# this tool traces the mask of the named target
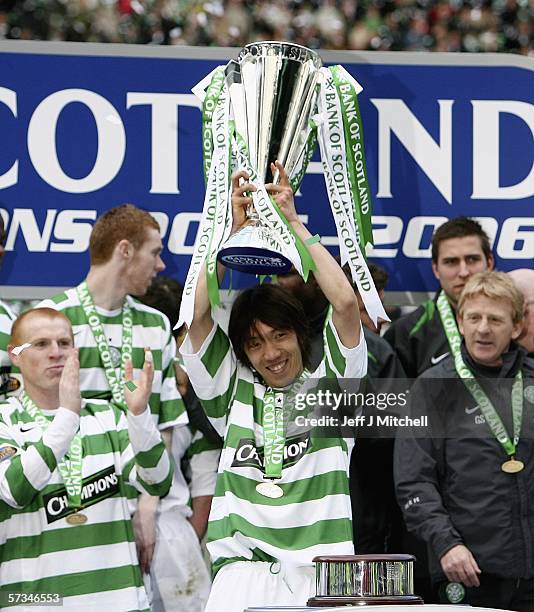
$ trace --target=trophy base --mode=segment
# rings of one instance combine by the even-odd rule
[[[381,596],[369,597],[345,596],[322,596],[310,598],[306,604],[310,607],[329,607],[346,606],[395,605],[420,605],[424,603],[421,597],[414,595],[406,595],[404,596],[393,596],[385,597]]]
[[[218,253],[217,257],[224,266],[233,270],[249,274],[268,275],[284,274],[290,271],[292,265],[291,261],[279,253],[266,249],[254,247],[241,247],[225,247]]]

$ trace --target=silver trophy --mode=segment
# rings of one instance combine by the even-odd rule
[[[265,183],[278,182],[278,175],[272,176],[270,164],[278,159],[283,165],[295,189],[304,172],[309,156],[309,147],[311,130],[310,121],[316,107],[317,87],[322,62],[317,53],[300,45],[278,42],[260,42],[247,45],[241,51],[236,61],[228,62],[225,73],[237,133],[247,146],[250,162],[257,175]],[[277,247],[276,237],[272,235],[272,230],[261,223],[255,210],[251,206],[247,212],[248,224],[229,239],[219,252],[218,257],[227,267],[254,274],[274,274],[287,272],[292,264]]]
[[[401,554],[383,555],[320,556],[313,559],[316,564],[316,596],[308,600],[308,605],[322,607],[332,606],[399,605],[422,604],[423,600],[413,593],[413,565],[416,558],[411,555]]]

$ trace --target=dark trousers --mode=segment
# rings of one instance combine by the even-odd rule
[[[465,598],[458,604],[469,604],[475,606],[488,607],[524,612],[534,612],[534,578],[528,579],[503,578],[483,573],[479,578],[481,587],[466,588]],[[439,586],[439,603],[450,603],[445,591],[448,582],[441,582]]]

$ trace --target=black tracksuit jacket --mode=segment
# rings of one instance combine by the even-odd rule
[[[395,477],[397,498],[409,530],[428,544],[431,576],[435,582],[445,578],[438,560],[456,544],[465,544],[473,554],[482,572],[505,578],[534,578],[534,360],[513,344],[500,368],[486,368],[474,363],[462,346],[464,361],[475,375],[499,414],[510,436],[512,431],[511,389],[515,373],[521,368],[524,380],[522,431],[515,456],[526,464],[524,470],[516,474],[502,472],[501,465],[507,458],[505,451],[493,436],[476,402],[456,373],[453,360],[449,357],[420,376],[411,389],[410,412],[412,417],[428,414],[430,431],[406,430],[398,434],[395,447]]]

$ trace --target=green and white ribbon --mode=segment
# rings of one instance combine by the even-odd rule
[[[124,382],[124,366],[126,362],[132,360],[132,345],[133,323],[132,311],[126,295],[122,310],[121,324],[122,330],[122,341],[120,367],[118,376],[112,360],[110,347],[100,318],[85,280],[76,289],[86,319],[94,338],[111,392],[113,400],[119,406],[126,408],[123,386]]]
[[[220,93],[218,104],[214,113],[213,127],[214,157],[213,171],[209,177],[207,193],[210,193],[210,205],[214,206],[215,212],[208,253],[206,266],[208,297],[212,306],[218,306],[220,302],[217,272],[217,254],[223,244],[230,236],[232,225],[231,205],[229,189],[231,178],[230,155],[230,145],[234,129],[234,123],[229,120],[230,105],[229,95],[225,84]]]
[[[218,105],[218,101],[223,88],[225,75],[223,66],[219,66],[213,71],[210,84],[206,92],[202,105],[202,144],[205,181],[207,184],[211,165],[214,143],[212,132],[212,124],[213,116]]]
[[[366,240],[355,216],[357,205],[354,201],[354,192],[351,186],[349,167],[351,163],[347,153],[350,144],[346,140],[346,134],[344,126],[344,114],[334,77],[329,69],[323,68],[323,80],[318,101],[318,115],[314,118],[318,124],[318,137],[327,191],[337,230],[342,265],[348,263],[352,277],[357,286],[369,316],[376,325],[379,318],[389,320],[373,282],[361,246]]]
[[[355,218],[357,221],[361,238],[360,244],[364,254],[367,244],[373,244],[371,210],[371,194],[368,182],[364,151],[363,128],[357,93],[363,89],[348,72],[339,64],[329,69],[333,78],[341,106],[342,113],[349,174]]]
[[[264,474],[266,478],[280,478],[282,473],[287,424],[291,414],[295,398],[311,375],[307,370],[304,370],[300,377],[291,387],[288,393],[270,387],[266,388],[263,400],[263,410],[262,421],[264,441]]]
[[[511,439],[498,413],[482,388],[474,375],[464,362],[461,353],[461,346],[462,340],[456,324],[455,316],[445,293],[442,291],[438,297],[437,307],[454,360],[456,372],[477,403],[492,433],[509,457],[513,457],[516,451],[516,447],[519,442],[523,415],[523,382],[521,369],[517,373],[513,382],[511,395],[513,430],[513,439]]]
[[[175,329],[185,323],[189,326],[193,320],[195,295],[199,277],[204,262],[208,260],[206,270],[209,300],[214,307],[219,301],[216,255],[222,244],[229,235],[232,223],[230,197],[230,140],[233,129],[229,114],[229,98],[226,85],[224,82],[218,95],[215,109],[210,113],[213,149],[212,159],[204,166],[209,168],[203,211],[198,230],[191,262],[185,282],[178,322]],[[212,85],[219,80],[219,72],[213,71]]]
[[[81,436],[78,432],[73,438],[70,444],[68,455],[69,458],[64,457],[58,462],[57,466],[65,485],[67,494],[69,507],[76,509],[81,507],[81,495],[83,482],[82,475],[82,440]],[[50,422],[39,408],[27,394],[23,391],[20,397],[21,402],[25,411],[38,425],[43,433],[48,429]]]

